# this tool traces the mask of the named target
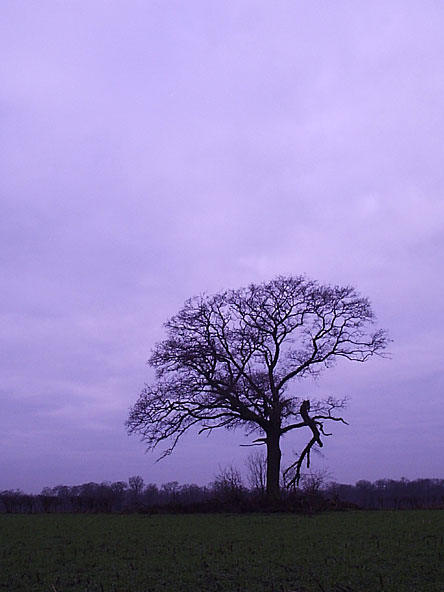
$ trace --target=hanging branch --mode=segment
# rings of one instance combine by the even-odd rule
[[[339,417],[332,417],[330,411],[327,416],[321,415],[310,417],[309,413],[310,409],[310,400],[304,400],[300,407],[299,412],[303,420],[303,425],[308,426],[312,432],[312,437],[300,454],[294,463],[291,464],[284,472],[284,481],[288,474],[294,471],[293,477],[286,483],[287,488],[294,486],[298,486],[301,478],[301,471],[305,459],[307,469],[310,468],[310,456],[312,448],[316,444],[322,448],[323,444],[320,437],[321,432],[325,436],[333,435],[324,431],[323,423],[319,419],[339,421],[348,425],[344,419]]]

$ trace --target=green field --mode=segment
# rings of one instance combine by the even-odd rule
[[[413,592],[444,591],[444,511],[383,511],[377,512],[341,512],[310,516],[276,514],[250,515],[0,515],[0,590],[15,592],[114,592],[206,591],[291,592],[351,592]]]

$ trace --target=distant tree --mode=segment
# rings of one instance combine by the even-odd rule
[[[19,489],[14,490],[5,490],[0,492],[0,503],[4,506],[6,513],[10,513],[22,511],[23,500],[26,495],[23,491]]]
[[[201,502],[207,500],[208,496],[208,489],[205,487],[201,487],[195,484],[185,484],[180,487],[179,498],[180,503],[184,505]]]
[[[129,433],[138,433],[150,450],[166,440],[170,443],[161,456],[170,454],[180,438],[191,427],[201,425],[200,433],[222,427],[230,429],[243,426],[248,434],[259,433],[253,444],[265,444],[267,452],[267,495],[271,500],[279,496],[281,459],[280,439],[292,430],[307,428],[312,435],[290,469],[294,469],[294,481],[299,481],[304,460],[309,467],[312,446],[323,446],[324,422],[345,420],[334,413],[345,408],[346,400],[332,397],[317,401],[298,396],[290,388],[292,383],[308,376],[316,376],[324,368],[330,367],[339,358],[362,362],[383,351],[388,341],[384,330],[373,330],[374,315],[368,300],[362,297],[351,287],[325,286],[301,277],[279,277],[274,280],[242,289],[225,291],[212,296],[202,295],[189,299],[179,312],[166,323],[167,338],[156,346],[148,363],[157,370],[154,385],[146,385],[129,415],[126,425]]]
[[[232,465],[227,465],[226,467],[220,468],[218,473],[215,476],[214,480],[210,485],[211,492],[222,502],[235,502],[241,499],[246,490],[243,483],[242,477],[239,470]]]
[[[122,481],[118,481],[116,482],[111,483],[110,487],[111,489],[116,495],[121,496],[128,488],[128,484]]]
[[[327,482],[331,475],[326,469],[317,469],[315,470],[310,470],[302,475],[300,481],[300,490],[305,493],[318,493],[326,488]]]
[[[265,454],[260,450],[254,450],[247,458],[246,464],[248,472],[248,482],[251,489],[255,492],[264,495],[266,490],[267,462]]]
[[[157,485],[153,483],[148,483],[144,489],[143,494],[144,502],[149,505],[153,505],[159,502],[159,491]]]
[[[71,496],[72,495],[71,488],[71,487],[64,485],[56,485],[52,490],[53,495],[55,495],[62,498],[67,498]]]
[[[166,503],[172,503],[176,502],[181,488],[178,481],[173,481],[162,484],[160,491],[161,495],[164,499]]]
[[[138,476],[133,476],[129,478],[128,482],[130,491],[136,500],[139,498],[143,490],[144,486],[144,481],[142,477],[137,475]]]

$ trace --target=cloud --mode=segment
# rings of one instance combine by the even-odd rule
[[[380,322],[394,335],[393,361],[379,365],[339,368],[314,388],[351,392],[358,402],[354,422],[377,421],[381,435],[388,431],[392,420],[373,411],[372,388],[377,388],[398,414],[407,449],[413,408],[422,397],[420,384],[427,381],[427,397],[436,405],[441,396],[442,264],[444,213],[442,74],[444,11],[439,3],[379,2],[357,7],[341,2],[330,5],[279,1],[271,11],[267,3],[244,1],[228,6],[197,2],[135,2],[130,5],[117,1],[84,4],[4,2],[0,102],[5,153],[0,166],[2,185],[0,309],[3,391],[2,433],[9,452],[3,468],[10,487],[20,480],[15,466],[30,472],[29,485],[40,480],[28,461],[37,457],[47,485],[67,479],[69,463],[79,481],[103,467],[132,467],[131,473],[143,472],[143,448],[125,436],[122,424],[144,381],[153,378],[144,363],[153,344],[163,336],[162,324],[191,294],[239,286],[283,273],[305,273],[324,282],[354,285],[371,298]],[[211,472],[189,458],[195,454],[206,467],[221,441],[189,439],[175,466],[173,457],[153,471],[159,480],[189,461],[196,479]],[[374,442],[368,428],[343,477],[352,481],[360,465],[359,454]],[[44,460],[64,434],[68,443],[56,463]],[[340,432],[337,450],[348,456],[349,436]],[[422,420],[435,426],[435,406]],[[421,444],[417,441],[415,467],[420,471]],[[368,460],[368,470],[377,472],[378,464]],[[385,467],[396,465],[398,452]]]

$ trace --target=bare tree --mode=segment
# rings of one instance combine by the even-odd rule
[[[260,450],[253,450],[248,456],[246,463],[248,474],[248,481],[251,489],[262,495],[265,494],[266,489],[266,485],[267,463],[265,454]]]
[[[290,388],[298,379],[318,375],[322,369],[330,367],[339,358],[362,362],[383,351],[387,343],[386,331],[373,329],[374,315],[369,302],[351,287],[323,286],[304,277],[280,277],[269,282],[207,296],[202,295],[189,299],[180,311],[166,323],[167,337],[155,347],[149,362],[157,371],[154,385],[146,385],[129,415],[126,425],[129,433],[139,434],[149,450],[166,441],[168,445],[162,456],[170,454],[180,438],[189,428],[200,424],[200,433],[223,427],[230,429],[243,426],[248,434],[259,434],[252,444],[265,444],[267,452],[267,494],[271,500],[278,496],[281,459],[280,439],[292,430],[308,428],[312,436],[296,462],[295,480],[299,479],[302,462],[309,459],[312,446],[323,446],[324,422],[345,421],[335,413],[344,408],[346,400],[329,397],[320,401],[311,401],[297,396]]]
[[[332,474],[326,469],[319,469],[315,470],[311,470],[307,473],[302,476],[301,481],[301,488],[303,492],[308,493],[318,493],[327,487],[327,483],[331,482]]]
[[[237,498],[243,493],[245,489],[243,484],[242,477],[239,470],[232,465],[228,465],[224,468],[219,467],[219,472],[215,476],[214,480],[210,485],[210,489],[215,493],[222,497],[222,499],[227,500]]]
[[[141,476],[137,475],[129,478],[128,482],[129,484],[129,488],[132,494],[135,499],[139,498],[143,490],[144,484],[144,480]]]

